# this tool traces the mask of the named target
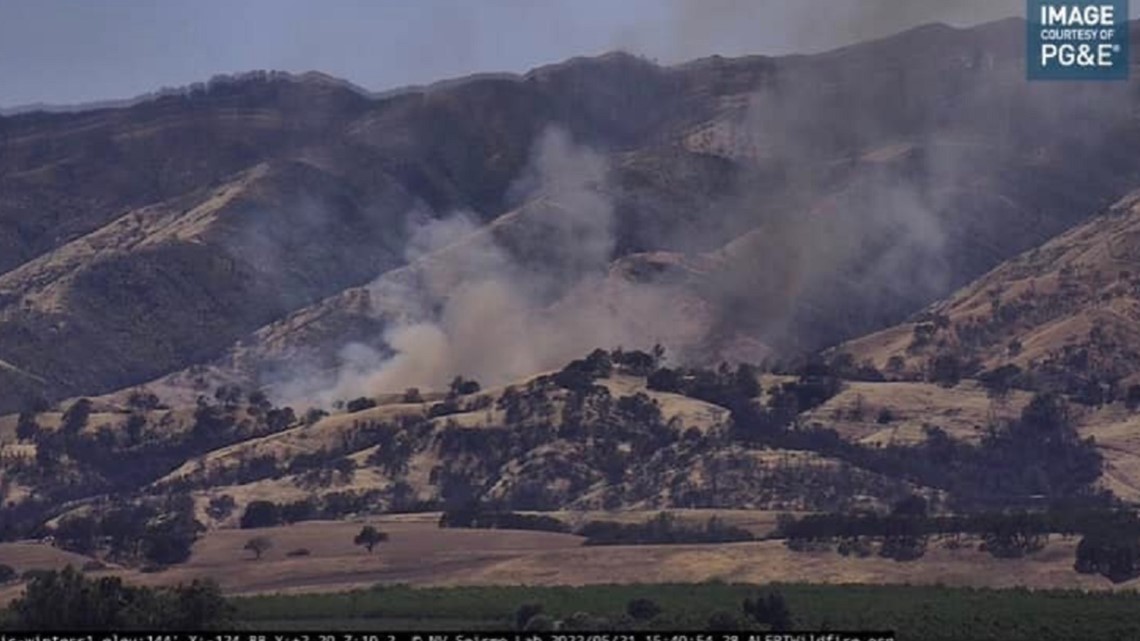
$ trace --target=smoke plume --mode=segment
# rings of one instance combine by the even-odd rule
[[[323,401],[409,388],[442,389],[458,374],[488,385],[499,385],[558,366],[599,346],[647,347],[669,336],[646,330],[645,324],[668,325],[670,310],[675,309],[666,291],[652,286],[626,288],[606,276],[614,251],[614,208],[606,188],[608,164],[604,155],[575,144],[563,130],[551,128],[537,139],[530,163],[511,191],[521,205],[489,226],[480,226],[474,217],[460,211],[440,219],[419,216],[407,248],[408,267],[384,275],[370,286],[373,299],[386,306],[398,303],[406,312],[405,319],[386,330],[384,341],[393,351],[386,356],[364,345],[349,345],[342,354],[344,366],[334,387],[323,394]]]

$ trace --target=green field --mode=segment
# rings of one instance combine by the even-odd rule
[[[1140,595],[1134,592],[1105,592],[1002,590],[898,586],[749,585],[706,583],[700,584],[622,585],[575,587],[487,587],[417,588],[391,586],[337,594],[269,595],[234,599],[242,620],[252,627],[286,629],[505,629],[511,627],[515,610],[524,603],[541,603],[544,613],[560,620],[581,611],[619,623],[628,602],[636,598],[653,599],[663,612],[647,625],[656,628],[704,629],[714,612],[728,612],[739,616],[744,598],[778,589],[785,599],[797,629],[868,630],[895,630],[903,641],[977,641],[1140,639]]]

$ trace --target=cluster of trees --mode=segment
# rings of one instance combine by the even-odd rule
[[[433,427],[422,414],[400,416],[394,423],[374,421],[357,421],[344,431],[335,445],[310,452],[297,454],[283,462],[272,454],[239,456],[236,463],[219,463],[166,483],[163,487],[180,490],[205,489],[221,485],[239,485],[267,479],[279,479],[292,474],[298,486],[304,489],[325,488],[336,482],[346,483],[351,481],[357,465],[347,454],[371,447],[377,448],[366,464],[378,466],[395,473],[405,468],[407,459],[425,445]]]
[[[1000,425],[992,425],[978,445],[955,441],[939,428],[927,428],[926,438],[920,445],[871,447],[845,441],[834,430],[816,427],[792,429],[777,412],[758,410],[733,413],[733,429],[738,439],[748,444],[795,450],[810,450],[825,456],[841,459],[865,470],[947,491],[956,506],[963,509],[1035,503],[1064,497],[1085,496],[1097,501],[1092,485],[1101,475],[1102,458],[1091,439],[1081,439],[1074,425],[1065,399],[1056,393],[1036,394],[1023,410],[1019,419]]]
[[[439,527],[444,528],[514,529],[569,533],[571,526],[558,519],[547,515],[533,514],[524,514],[508,511],[495,510],[474,504],[445,511],[441,516],[438,523]]]
[[[1088,519],[1082,523],[1083,538],[1078,545],[1074,567],[1079,573],[1098,574],[1115,583],[1123,582],[1140,577],[1140,522],[1134,512],[1113,512],[1103,514],[1098,518]]]
[[[635,376],[648,376],[659,367],[665,355],[663,346],[657,345],[649,352],[635,350],[627,351],[619,348],[608,352],[598,348],[585,358],[572,361],[551,377],[551,382],[564,389],[580,392],[588,391],[597,379],[608,378],[616,371]]]
[[[235,386],[220,386],[212,397],[200,396],[190,425],[177,425],[152,392],[137,390],[129,396],[122,430],[103,424],[92,429],[94,406],[89,399],[78,399],[63,412],[58,429],[40,427],[39,415],[49,408],[43,402],[32,403],[18,418],[18,438],[36,445],[35,458],[11,457],[5,459],[5,471],[12,479],[34,488],[41,499],[3,507],[5,518],[0,518],[0,536],[7,538],[28,536],[49,514],[52,507],[97,495],[128,495],[153,483],[186,462],[214,449],[285,429],[296,421],[292,408],[273,408],[264,393],[257,390],[246,392]],[[175,483],[165,490],[190,489]]]
[[[647,377],[647,388],[654,390],[681,394],[732,409],[745,406],[762,393],[755,368],[746,364],[740,364],[734,370],[723,364],[717,369],[672,369],[661,366]]]
[[[1069,507],[1059,507],[1042,511],[983,512],[963,515],[928,515],[925,498],[913,496],[896,504],[889,514],[883,515],[873,513],[809,515],[800,519],[781,519],[776,535],[785,538],[787,546],[794,550],[817,549],[838,544],[837,551],[845,555],[852,553],[862,556],[870,554],[874,543],[879,543],[880,555],[901,560],[911,560],[922,555],[930,536],[948,538],[948,545],[961,545],[963,535],[978,537],[981,541],[979,548],[998,558],[1016,558],[1038,551],[1044,546],[1051,532],[1070,536],[1087,526],[1099,512]]]
[[[509,510],[553,510],[570,504],[600,482],[621,487],[640,462],[659,449],[669,447],[680,438],[678,427],[665,422],[655,401],[645,394],[614,398],[605,386],[595,385],[580,391],[559,389],[550,379],[533,381],[525,387],[506,389],[498,404],[506,416],[503,426],[472,429],[447,424],[407,449],[435,447],[441,462],[429,479],[439,487],[444,504],[450,508],[476,501],[495,503],[498,508]],[[566,454],[551,451],[538,458],[532,454],[544,446],[557,442],[563,444]],[[505,467],[512,459],[521,462],[504,478]],[[551,401],[555,395],[561,396],[561,409]],[[496,497],[484,496],[491,487],[497,488]],[[377,453],[394,450],[381,447]]]
[[[717,517],[711,517],[701,526],[692,526],[679,521],[672,513],[662,512],[652,519],[642,523],[624,523],[604,521],[592,521],[579,528],[576,533],[586,537],[585,545],[673,544],[696,543],[722,543],[754,540],[754,536],[750,531],[727,524]]]
[[[890,514],[815,514],[798,519],[782,517],[775,536],[784,538],[789,550],[815,550],[834,547],[842,554],[870,555],[875,542],[879,545],[880,555],[901,560],[910,560],[922,556],[930,537],[939,536],[951,547],[962,545],[963,535],[980,540],[978,548],[998,558],[1017,558],[1042,550],[1051,535],[1080,536],[1074,567],[1078,572],[1101,575],[1117,583],[1140,577],[1140,520],[1133,511],[1115,507],[1101,507],[1062,502],[1037,511],[1020,510],[936,516],[927,513],[925,499],[912,497],[897,504]]]
[[[88,578],[69,565],[64,570],[43,572],[30,581],[24,594],[10,605],[6,627],[13,630],[44,632],[54,631],[152,630],[157,631],[214,630],[232,629],[236,623],[234,607],[223,598],[217,584],[211,581],[197,581],[172,588],[150,588],[126,585],[117,577]]]
[[[656,402],[645,393],[614,398],[604,385],[558,385],[555,376],[537,379],[521,387],[507,389],[497,403],[506,419],[501,427],[470,429],[450,425],[411,439],[392,432],[375,451],[373,465],[382,462],[391,473],[399,474],[409,456],[425,447],[437,447],[441,465],[431,475],[446,506],[464,505],[467,501],[492,501],[505,510],[551,510],[574,504],[602,482],[605,486],[599,507],[608,508],[659,495],[661,487],[670,487],[675,504],[693,507],[728,507],[754,503],[783,510],[784,504],[823,510],[852,500],[857,493],[897,495],[905,483],[859,469],[855,462],[845,466],[761,463],[746,452],[725,458],[717,455],[738,440],[754,446],[793,444],[789,449],[836,450],[846,445],[835,433],[792,429],[799,407],[820,404],[839,390],[839,378],[818,363],[801,365],[799,378],[775,389],[768,407],[759,406],[755,370],[747,366],[709,370],[666,370],[658,365],[648,375],[679,378],[682,392],[737,406],[731,429],[683,430],[678,421],[665,421]],[[615,353],[598,350],[564,370],[593,380],[616,367],[644,367],[654,360],[624,352],[615,367]],[[717,463],[700,484],[693,484],[685,470],[704,461]],[[555,442],[561,444],[557,452],[548,451],[540,459],[529,454]],[[508,479],[502,476],[504,464],[519,460]],[[494,498],[484,495],[492,487],[497,489]],[[821,501],[804,499],[810,493]],[[764,425],[757,429],[752,419]]]
[[[335,520],[346,516],[375,511],[381,496],[380,490],[372,489],[359,491],[332,492],[319,497],[311,497],[292,502],[278,503],[265,500],[251,501],[246,507],[239,520],[239,527],[243,529],[265,528],[310,520]]]
[[[931,314],[915,325],[909,351],[913,354],[932,350],[926,373],[929,380],[953,386],[962,377],[975,375],[994,392],[1003,393],[1009,389],[1066,394],[1073,402],[1091,406],[1098,406],[1128,399],[1131,391],[1122,387],[1121,382],[1140,362],[1140,356],[1101,324],[1093,324],[1084,342],[1068,344],[1034,361],[1026,370],[1010,364],[980,374],[978,354],[991,351],[994,346],[1005,346],[1006,356],[1012,358],[1021,353],[1023,346],[1015,336],[1020,328],[1046,323],[1071,309],[1072,301],[1084,298],[1076,279],[1070,275],[1062,277],[1060,289],[1048,292],[1023,292],[1017,298],[1003,300],[1000,291],[990,292],[991,312],[989,316],[975,316],[953,323],[945,315]],[[1140,406],[1140,388],[1133,397]]]
[[[142,562],[162,566],[180,563],[189,558],[192,545],[206,528],[196,520],[193,500],[188,494],[173,494],[159,500],[118,501],[86,514],[69,515],[62,518],[51,532],[57,546],[84,555],[104,554],[120,562]]]
[[[896,503],[888,515],[880,515],[872,513],[847,515],[839,513],[811,515],[798,520],[782,517],[778,525],[776,536],[785,538],[785,543],[789,549],[799,551],[829,548],[837,544],[836,550],[843,555],[870,556],[874,543],[878,543],[880,556],[901,561],[913,560],[924,556],[933,520],[927,515],[928,503],[922,496],[911,496]]]

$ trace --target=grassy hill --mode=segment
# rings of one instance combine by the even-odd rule
[[[1022,52],[1009,44],[1022,27],[1014,20],[966,29],[931,26],[826,54],[781,58],[712,58],[667,68],[622,53],[572,60],[517,76],[476,77],[375,97],[318,74],[257,73],[214,81],[128,105],[67,113],[24,113],[0,119],[0,410],[17,411],[35,400],[97,395],[163,378],[191,401],[196,379],[266,387],[304,369],[306,378],[335,377],[354,364],[344,348],[360,343],[382,354],[392,347],[385,333],[405,320],[385,283],[425,288],[404,272],[413,230],[461,211],[517,272],[540,272],[539,287],[522,287],[534,312],[556,318],[582,307],[607,312],[588,331],[615,344],[659,341],[696,362],[808,351],[890,325],[1004,260],[1079,222],[1136,187],[1140,170],[1126,148],[1137,135],[1127,84],[1082,87],[1080,92],[1024,83]],[[597,206],[608,213],[597,227],[600,253],[583,262],[578,243],[553,241],[551,231],[581,230],[581,213]],[[543,160],[541,142],[552,128],[565,132],[580,151]],[[569,347],[544,353],[531,371],[553,368],[596,345],[568,340]],[[440,322],[434,311],[457,293],[444,283],[414,321]],[[497,363],[466,374],[489,379]]]
[[[930,372],[939,358],[961,370],[960,375],[971,375],[1009,365],[1019,368],[1015,385],[1031,388],[1051,388],[1094,400],[1110,390],[1113,397],[1123,397],[1140,372],[1140,336],[1135,332],[1138,309],[1135,270],[1140,211],[1135,193],[1122,199],[1103,213],[1044,244],[1006,262],[908,322],[849,342],[839,348],[859,360],[870,360],[875,366],[910,376],[921,376]]]

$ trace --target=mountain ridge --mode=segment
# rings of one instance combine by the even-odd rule
[[[421,226],[459,213],[498,232],[488,248],[514,272],[544,266],[541,223],[494,223],[529,203],[544,182],[572,182],[572,193],[601,208],[598,220],[581,227],[603,239],[605,258],[564,255],[581,275],[681,297],[709,314],[673,353],[721,353],[715,345],[757,343],[787,354],[809,351],[894,323],[996,263],[1066,228],[1140,182],[1140,167],[1121,148],[1140,133],[1129,118],[1128,87],[1088,87],[1075,97],[1063,87],[1024,84],[1011,21],[964,29],[930,27],[825,53],[790,57],[713,58],[666,67],[623,53],[569,60],[521,74],[459,79],[374,99],[325,77],[255,74],[124,108],[73,114],[27,114],[0,120],[0,246],[9,285],[0,316],[25,319],[0,331],[0,359],[49,383],[20,376],[0,405],[13,410],[37,394],[58,399],[134,386],[189,367],[213,366],[280,320],[371,282],[407,261],[405,242]],[[108,307],[98,299],[121,286],[113,279],[158,274],[151,256],[124,251],[117,267],[108,252],[62,267],[63,248],[76,241],[100,244],[113,220],[145,220],[164,206],[185,216],[181,201],[234,182],[253,166],[271,168],[236,204],[202,220],[205,243],[177,245],[184,262],[153,283],[179,316],[224,329],[207,339],[173,320],[146,339],[116,344],[117,309],[139,318],[150,314],[138,299],[123,298]],[[674,282],[656,252],[672,253],[678,265],[717,256],[710,270]],[[81,283],[88,298],[62,297],[51,318],[24,303],[64,289],[63,283]],[[349,312],[370,345],[383,353],[390,322]],[[543,160],[539,143],[551,128],[566,132],[565,158]],[[206,321],[209,299],[242,301],[225,307],[252,316]],[[92,327],[83,339],[58,340],[49,328]],[[100,355],[77,368],[56,345]],[[320,216],[306,215],[298,185],[311,186]],[[256,209],[259,202],[282,208],[291,231],[278,231],[277,215]],[[544,292],[526,307],[547,308],[558,290],[530,283]],[[1048,140],[1038,134],[1075,114],[1085,114]],[[370,270],[336,255],[347,251],[369,256]],[[318,358],[344,363],[334,343]],[[431,308],[453,297],[442,291],[421,320],[433,323]],[[573,177],[579,171],[599,171],[593,184]],[[128,225],[110,245],[130,246]],[[891,276],[901,268],[915,273],[913,283]],[[222,276],[227,265],[246,265],[238,276]],[[664,319],[669,306],[643,301]],[[33,273],[42,257],[57,270]],[[610,309],[629,296],[618,296],[596,307]],[[1008,212],[1000,221],[986,215],[997,206]],[[36,361],[58,363],[55,377]],[[137,247],[164,246],[157,235]],[[323,208],[341,212],[326,225]]]

